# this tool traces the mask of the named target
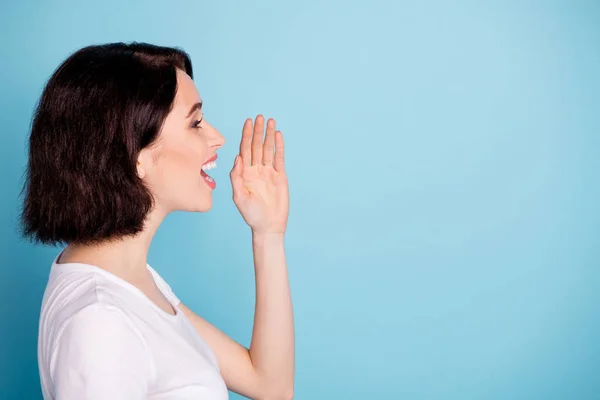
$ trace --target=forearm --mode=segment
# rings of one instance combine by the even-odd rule
[[[250,355],[253,365],[266,386],[272,390],[272,397],[290,397],[293,391],[294,369],[294,331],[293,314],[289,282],[284,249],[284,234],[257,235],[253,233],[252,240],[256,281],[256,302],[252,338],[250,348]]]

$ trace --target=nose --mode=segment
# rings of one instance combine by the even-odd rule
[[[211,146],[215,148],[215,150],[221,147],[225,144],[226,140],[224,136],[215,128],[211,126],[210,138],[210,142]]]

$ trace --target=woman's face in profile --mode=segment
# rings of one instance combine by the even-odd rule
[[[212,188],[201,173],[202,165],[215,155],[217,150],[225,144],[225,138],[203,118],[203,112],[199,105],[202,101],[193,81],[184,71],[177,69],[177,90],[172,109],[166,119],[155,143],[142,150],[138,159],[138,173],[153,195],[156,208],[166,212],[179,210],[205,212],[212,207]]]

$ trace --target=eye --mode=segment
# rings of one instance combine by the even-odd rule
[[[203,120],[203,119],[204,114],[200,120],[198,120],[194,121],[192,125],[192,128],[198,129],[202,129],[202,126],[201,128],[200,124]]]

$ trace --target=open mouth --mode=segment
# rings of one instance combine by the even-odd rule
[[[214,179],[210,176],[207,173],[207,171],[211,170],[217,167],[216,163],[217,155],[215,154],[214,156],[202,165],[201,170],[201,175],[204,181],[213,189],[216,187],[216,183]]]

